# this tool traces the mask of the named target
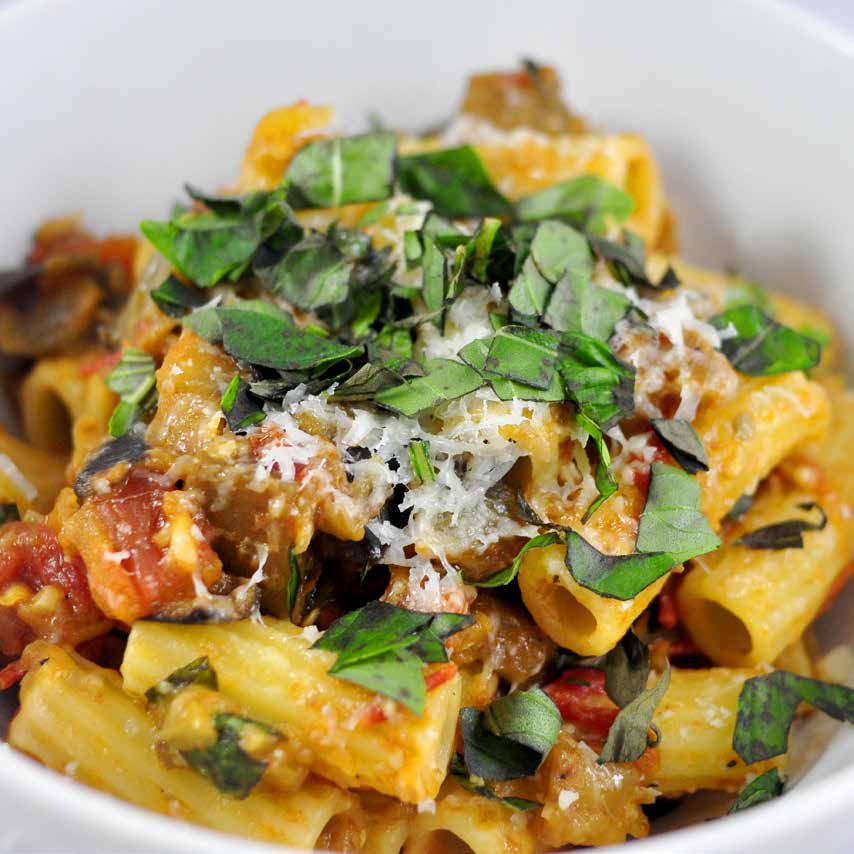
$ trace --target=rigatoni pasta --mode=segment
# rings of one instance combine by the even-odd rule
[[[784,790],[789,727],[805,703],[840,719],[854,720],[854,691],[819,679],[808,627],[848,580],[852,546],[851,395],[843,389],[838,335],[818,309],[771,293],[741,276],[696,268],[680,258],[660,168],[642,136],[593,129],[561,102],[555,70],[527,62],[522,72],[477,74],[456,120],[429,135],[403,137],[382,128],[336,136],[332,109],[301,102],[269,112],[257,125],[235,182],[219,194],[187,187],[188,198],[165,219],[141,222],[141,237],[94,237],[69,218],[39,228],[19,279],[33,295],[0,294],[0,352],[29,359],[13,386],[23,438],[0,431],[0,691],[22,683],[8,742],[58,772],[149,809],[222,831],[296,847],[370,854],[519,854],[616,843],[648,835],[655,802],[709,789],[730,793],[737,811]]]

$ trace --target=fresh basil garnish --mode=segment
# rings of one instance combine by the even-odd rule
[[[535,773],[553,746],[561,727],[562,718],[555,704],[541,688],[535,687],[527,691],[515,691],[494,701],[485,711],[467,707],[460,711],[460,724],[464,747],[464,762],[468,773],[487,780],[498,781],[522,778]]]
[[[514,399],[558,402],[565,400],[565,391],[563,382],[558,372],[553,372],[550,383],[546,389],[539,389],[507,379],[504,375],[486,369],[486,362],[490,352],[491,338],[473,340],[460,350],[458,355],[468,365],[475,369],[491,387],[500,400],[505,401]],[[500,331],[507,328],[510,324],[505,324],[496,331]]]
[[[542,316],[546,311],[554,285],[564,276],[573,275],[582,279],[588,279],[592,273],[592,258],[588,242],[582,234],[566,224],[553,220],[548,220],[538,225],[531,241],[528,255],[519,274],[512,285],[508,297],[511,306],[516,313],[523,316]]]
[[[836,720],[854,723],[854,689],[809,678],[785,671],[778,670],[769,674],[752,677],[744,682],[739,698],[732,747],[745,763],[750,764],[783,754],[787,751],[789,731],[798,705],[805,702]]]
[[[479,778],[471,776],[467,770],[463,758],[459,753],[455,753],[448,769],[460,785],[467,790],[490,800],[496,800],[513,811],[522,812],[534,809],[541,808],[543,804],[532,800],[514,797],[501,797],[490,787],[481,782]]]
[[[651,420],[652,429],[661,441],[665,448],[685,471],[691,474],[709,470],[708,458],[701,440],[690,422],[680,419],[669,419],[660,418]]]
[[[375,396],[375,402],[380,406],[405,416],[412,417],[443,402],[461,397],[481,387],[485,383],[479,373],[467,365],[447,359],[434,359],[427,362],[424,375],[406,380],[398,386],[382,390]]]
[[[593,175],[583,175],[548,187],[521,199],[514,204],[517,219],[524,222],[548,219],[565,219],[591,233],[604,231],[607,216],[620,223],[630,216],[635,207],[633,198],[621,189]]]
[[[244,799],[260,781],[267,767],[267,763],[252,756],[241,747],[240,743],[247,730],[255,729],[268,736],[282,737],[276,730],[260,722],[238,715],[226,713],[217,713],[213,717],[217,738],[214,743],[203,748],[195,748],[180,752],[190,767],[210,778],[214,785],[225,794]]]
[[[526,542],[509,565],[484,579],[477,581],[466,579],[466,583],[483,588],[492,588],[506,585],[516,578],[523,559],[526,553],[534,549],[543,548],[561,541],[560,536],[554,532],[549,532],[532,537]]]
[[[567,531],[566,565],[577,582],[602,596],[624,600],[632,599],[676,565],[717,548],[721,543],[701,511],[699,486],[693,478],[680,470],[662,463],[653,463],[648,495],[640,520],[634,554],[617,556],[604,555],[574,531]]]
[[[408,444],[408,455],[413,472],[421,483],[435,482],[436,478],[436,472],[430,457],[430,442],[423,440],[414,440]]]
[[[142,351],[134,348],[125,348],[120,361],[107,376],[105,383],[121,397],[110,419],[108,427],[110,434],[114,437],[123,436],[141,416],[143,409],[151,407],[156,396],[155,385],[155,369],[153,357]]]
[[[195,308],[202,306],[207,300],[206,296],[198,289],[182,282],[176,277],[170,274],[159,286],[151,291],[151,297],[161,310],[166,314],[173,317],[182,317]]]
[[[746,493],[741,495],[723,518],[722,521],[727,522],[735,522],[742,518],[751,508],[755,499],[755,495]]]
[[[670,553],[646,554],[634,554],[619,556],[604,555],[577,533],[570,531],[567,535],[566,564],[572,576],[578,583],[604,597],[625,600],[633,599],[644,589],[657,580],[679,562]]]
[[[140,228],[148,239],[174,267],[200,287],[209,287],[224,279],[235,281],[246,271],[259,248],[286,222],[291,214],[280,193],[256,192],[244,197],[217,199],[204,197],[209,210],[201,212],[180,212],[168,222],[148,220],[142,222]]]
[[[735,801],[728,810],[728,814],[732,814],[748,808],[774,799],[783,793],[784,783],[780,776],[778,769],[775,767],[755,778],[743,787]]]
[[[246,430],[250,426],[265,420],[266,414],[250,392],[250,384],[238,375],[234,375],[221,399],[221,407],[230,429],[235,433]]]
[[[456,147],[400,157],[399,182],[402,190],[415,198],[430,200],[439,216],[454,218],[508,216],[512,211],[511,205],[495,188],[479,156],[471,146]]]
[[[659,291],[673,289],[679,285],[680,281],[673,268],[669,266],[658,282],[651,281],[646,272],[646,254],[644,242],[629,231],[624,231],[622,244],[599,236],[590,236],[591,245],[599,258],[605,262],[616,279],[627,287],[635,286],[649,288]]]
[[[694,557],[715,550],[721,541],[711,528],[701,509],[700,490],[698,483],[688,474],[664,463],[652,463],[648,496],[639,522],[636,550],[644,553],[669,552],[678,564]]]
[[[582,524],[586,524],[603,504],[618,491],[618,485],[616,480],[609,468],[610,463],[600,454],[594,473],[594,482],[598,492],[598,496],[587,508],[582,518]],[[603,439],[600,435],[596,441],[598,447],[605,447]]]
[[[721,342],[721,350],[735,369],[742,373],[753,376],[768,376],[792,371],[807,370],[818,366],[821,355],[821,346],[817,341],[775,321],[754,305],[745,305],[727,310],[709,319],[714,326],[722,330],[734,330],[735,334],[724,337]]]
[[[342,617],[333,623],[313,647],[337,653],[338,657],[328,673],[390,697],[419,715],[423,712],[426,695],[422,664],[448,661],[443,642],[445,638],[473,624],[474,620],[469,616],[443,613],[437,614],[410,611],[384,602],[375,601]]]
[[[649,746],[655,746],[660,738],[660,733],[652,721],[656,709],[670,685],[670,663],[666,660],[664,670],[653,687],[644,690],[621,709],[610,728],[606,742],[597,760],[600,765],[609,762],[632,762],[640,758]],[[650,728],[655,734],[655,739],[650,742],[649,735]]]
[[[333,207],[354,203],[385,200],[392,194],[396,168],[396,140],[393,132],[379,131],[360,135],[312,141],[298,151],[289,165],[284,178],[288,201],[294,208]]]
[[[567,272],[558,281],[553,289],[542,321],[559,332],[580,332],[605,342],[612,336],[617,323],[625,317],[632,305],[628,297],[621,293],[595,284],[589,277],[573,272]]]
[[[298,327],[285,313],[268,312],[236,307],[228,307],[217,310],[222,329],[222,339],[224,348],[228,354],[253,364],[285,371],[296,371],[311,368],[328,367],[336,362],[360,355],[364,348],[360,345],[349,345]]]
[[[557,362],[557,349],[555,339],[546,332],[524,326],[510,325],[499,329],[492,338],[484,365],[486,371],[521,384],[544,390],[551,386]]]
[[[218,690],[218,681],[216,673],[212,667],[207,655],[196,659],[176,670],[147,690],[144,695],[149,702],[157,702],[164,699],[170,698],[190,685],[196,685],[214,690]]]
[[[649,646],[639,639],[631,628],[605,658],[605,689],[609,698],[619,707],[625,707],[646,690],[650,669]]]
[[[793,519],[769,525],[744,535],[734,542],[735,545],[741,545],[751,549],[759,549],[780,550],[804,547],[803,532],[820,531],[826,527],[828,520],[827,514],[821,506],[815,502],[804,502],[797,505],[800,509],[807,511],[817,510],[819,514],[819,521],[813,522],[801,519]]]
[[[603,432],[611,427],[634,411],[634,388],[635,374],[633,369],[617,360],[604,342],[583,333],[569,331],[562,336],[559,350],[558,369],[565,383],[568,398],[576,404],[580,413],[587,421],[591,421]],[[600,445],[600,454],[604,453]],[[607,449],[603,455],[607,456]]]

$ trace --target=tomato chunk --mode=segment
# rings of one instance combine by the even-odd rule
[[[554,682],[544,686],[543,689],[556,704],[564,720],[575,725],[585,733],[604,740],[619,710],[606,694],[604,672],[594,668],[582,667],[567,670]]]

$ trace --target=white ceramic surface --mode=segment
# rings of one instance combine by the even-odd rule
[[[511,66],[523,54],[554,62],[561,70],[573,106],[602,126],[642,131],[650,138],[661,163],[688,257],[720,267],[733,266],[764,282],[819,302],[834,314],[852,343],[854,236],[850,226],[854,179],[854,45],[801,12],[760,0],[720,0],[708,4],[683,0],[553,0],[510,4],[495,0],[346,0],[229,3],[210,0],[27,0],[0,8],[0,161],[4,175],[0,220],[0,266],[19,260],[33,223],[54,214],[80,209],[96,229],[132,229],[141,217],[163,215],[186,179],[209,188],[234,176],[255,119],[274,105],[305,97],[338,105],[343,126],[362,124],[369,109],[400,126],[419,127],[450,112],[461,95],[464,76],[473,69]],[[0,746],[0,851],[283,851],[213,834],[143,812],[65,780]],[[636,854],[699,852],[840,852],[854,850],[854,730],[838,732],[830,748],[784,799],[737,816],[631,845]],[[821,627],[828,643],[853,637],[854,595],[847,595]]]

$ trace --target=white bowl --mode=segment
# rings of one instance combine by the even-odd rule
[[[771,2],[688,3],[672,0],[525,3],[376,0],[355,2],[174,0],[57,2],[30,0],[0,10],[0,162],[6,175],[0,217],[0,267],[18,261],[34,224],[51,215],[80,209],[96,230],[133,229],[141,217],[163,215],[186,179],[210,189],[234,176],[255,119],[273,106],[302,97],[338,105],[343,126],[362,123],[371,109],[401,127],[420,127],[451,112],[460,98],[465,75],[476,68],[512,66],[522,54],[557,64],[573,105],[599,125],[645,132],[660,159],[688,257],[718,267],[735,267],[765,283],[820,303],[838,319],[849,342],[854,340],[854,321],[849,312],[854,254],[851,215],[854,180],[854,45],[804,14]],[[147,813],[77,785],[2,747],[0,754],[0,848],[23,851],[284,851],[216,834]],[[854,731],[838,731],[828,750],[783,799],[736,816],[632,844],[636,854],[753,852],[759,844],[777,852],[850,851],[854,845]],[[848,594],[821,627],[827,643],[851,639],[854,596]]]

